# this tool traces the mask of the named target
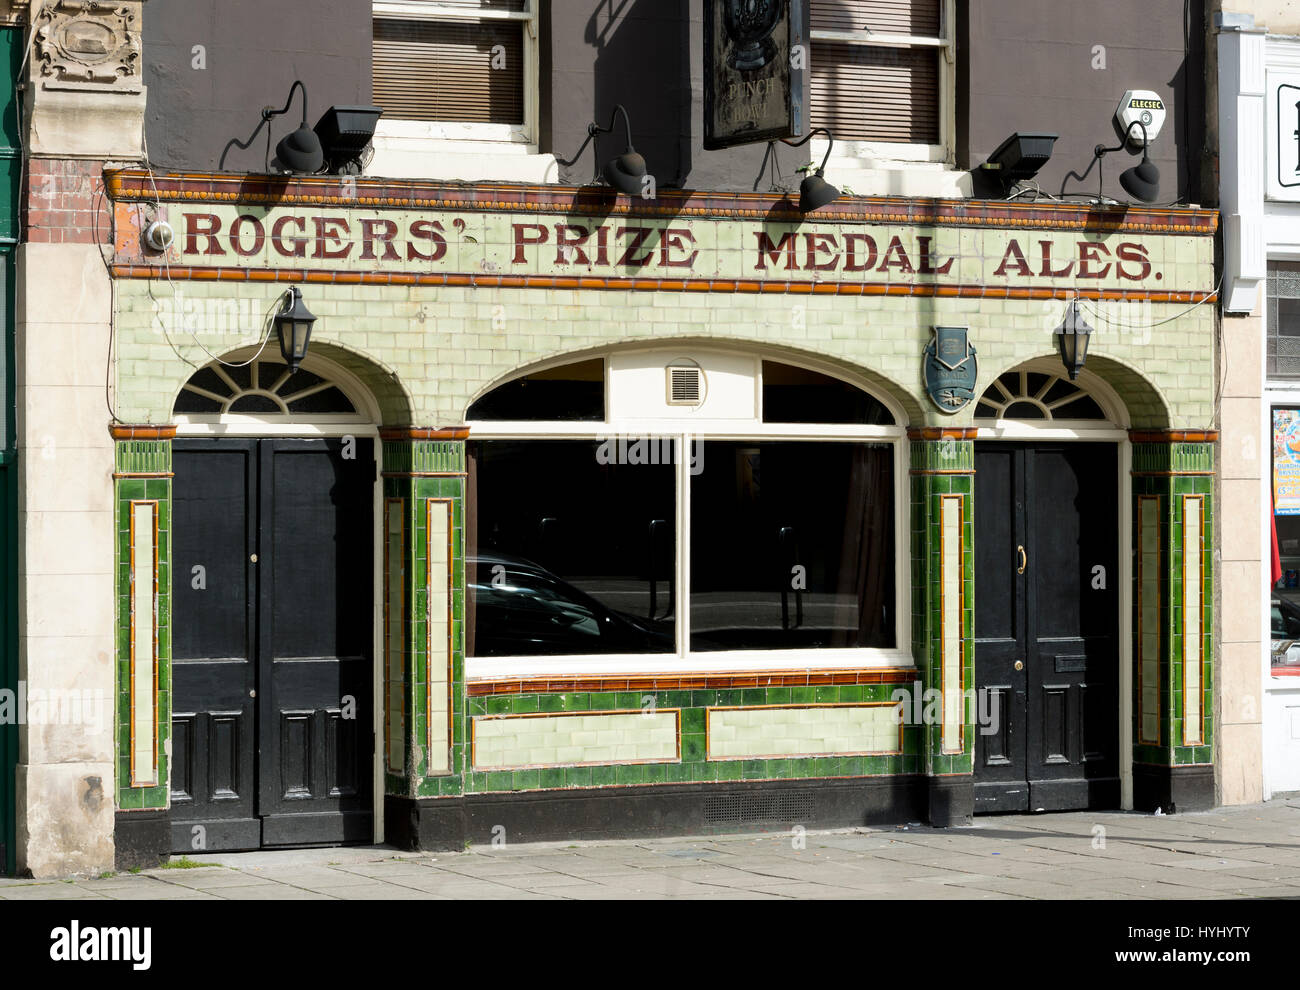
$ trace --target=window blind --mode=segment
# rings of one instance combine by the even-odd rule
[[[373,98],[388,119],[515,124],[524,123],[523,25],[516,21],[449,20],[445,21],[376,18],[373,23]],[[523,0],[500,2],[464,0],[454,3],[441,0],[444,5],[521,9]]]
[[[814,40],[811,61],[811,125],[829,129],[836,139],[926,144],[940,143],[939,48],[891,48]]]

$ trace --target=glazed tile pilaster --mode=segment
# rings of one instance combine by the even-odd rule
[[[112,433],[116,442],[114,481],[117,694],[116,701],[116,806],[123,811],[167,809],[169,802],[169,762],[171,715],[171,538],[172,494],[171,445],[175,428],[113,426]]]
[[[1132,517],[1134,550],[1133,645],[1134,765],[1167,768],[1213,764],[1213,712],[1214,646],[1213,638],[1215,434],[1183,431],[1133,431],[1133,494]]]
[[[382,429],[384,577],[383,676],[385,713],[383,731],[386,794],[405,797],[434,797],[461,794],[465,744],[464,657],[465,575],[464,549],[465,431],[404,428]]]
[[[974,684],[973,621],[974,430],[936,429],[909,430],[911,465],[912,650],[926,696],[939,698],[938,720],[924,727],[926,772],[933,778],[973,774],[973,711],[969,701]]]

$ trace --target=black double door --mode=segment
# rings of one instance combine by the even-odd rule
[[[373,824],[372,629],[374,455],[371,439],[350,438],[314,440],[248,439],[177,440],[174,444],[173,539],[173,615],[172,830],[174,851],[229,850],[371,841]]]
[[[990,443],[976,444],[975,507],[975,665],[978,708],[987,727],[975,726],[975,811],[987,813],[1119,807],[1118,739],[1119,608],[1117,447],[1109,443],[1028,444]]]

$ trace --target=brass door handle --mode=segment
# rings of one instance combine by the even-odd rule
[[[1014,665],[1015,671],[1022,671],[1024,666],[1023,661],[1017,660]]]
[[[1024,574],[1027,567],[1027,555],[1025,549],[1022,545],[1018,545],[1017,550],[1020,560],[1017,570],[1017,574],[1022,575]]]

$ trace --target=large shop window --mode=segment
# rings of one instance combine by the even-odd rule
[[[829,129],[838,141],[864,141],[916,146],[917,153],[923,148],[943,145],[946,90],[952,86],[948,60],[953,45],[951,0],[810,0],[812,52],[811,65],[811,125]],[[913,157],[903,149],[895,150],[897,157]]]
[[[772,361],[755,362],[749,400],[759,406],[749,423],[684,420],[680,429],[657,419],[655,429],[641,433],[633,423],[605,422],[609,371],[600,359],[529,374],[498,387],[470,406],[468,654],[471,658],[642,657],[660,662],[726,654],[792,655],[794,651],[899,649],[896,488],[901,431],[888,409],[864,390],[828,375]],[[649,401],[672,402],[672,389]]]
[[[374,7],[372,65],[374,102],[385,110],[385,123],[397,120],[471,123],[524,127],[527,123],[536,21],[536,0],[376,0]]]

